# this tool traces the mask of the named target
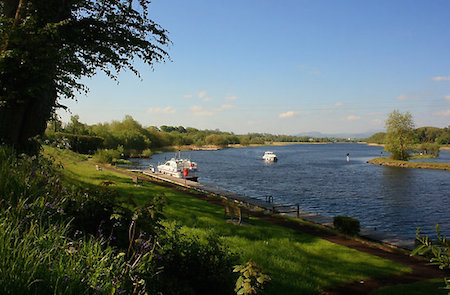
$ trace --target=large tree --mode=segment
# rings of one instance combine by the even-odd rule
[[[0,0],[0,141],[12,144],[21,149],[29,147],[31,138],[44,132],[47,122],[55,108],[62,106],[57,102],[62,98],[74,98],[75,92],[87,90],[79,82],[80,77],[93,75],[100,69],[112,78],[116,78],[117,73],[124,69],[129,69],[138,74],[133,64],[134,58],[139,58],[152,67],[155,62],[164,61],[168,56],[165,49],[169,43],[167,32],[149,18],[149,0]]]
[[[385,123],[386,130],[385,143],[385,150],[392,153],[392,159],[401,160],[407,160],[409,156],[408,151],[409,147],[413,142],[413,134],[415,126],[412,116],[409,112],[403,114],[398,111],[399,110],[395,110],[391,113],[390,113]]]

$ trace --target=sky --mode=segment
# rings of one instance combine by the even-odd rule
[[[76,101],[62,100],[70,109],[70,113],[62,110],[57,112],[66,123],[72,115],[79,114],[81,122],[92,124],[122,119],[128,114],[145,126],[182,126],[203,129],[216,129],[242,134],[253,132],[294,135],[312,131],[330,134],[375,132],[384,130],[384,123],[389,113],[395,110],[412,114],[417,127],[427,126],[444,127],[450,125],[450,0],[369,0],[365,1],[285,0],[276,1],[256,0],[153,0],[150,9],[150,18],[167,30],[172,43],[167,50],[171,59],[151,68],[136,59],[135,64],[141,75],[140,79],[129,71],[119,73],[119,83],[111,80],[101,73],[81,81],[91,89],[87,95],[79,94]]]

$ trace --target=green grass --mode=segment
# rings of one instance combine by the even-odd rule
[[[375,291],[370,293],[370,295],[420,295],[424,294],[431,295],[446,295],[450,291],[442,289],[445,285],[442,279],[433,279],[410,284],[399,284],[399,285],[383,287]]]
[[[222,207],[203,201],[185,193],[175,190],[146,182],[140,186],[136,186],[132,183],[131,178],[117,173],[104,170],[97,172],[89,160],[80,160],[69,152],[45,148],[45,153],[51,155],[66,168],[62,171],[64,181],[71,184],[92,187],[105,180],[110,180],[115,183],[110,187],[118,191],[121,197],[125,200],[132,194],[138,204],[158,194],[163,194],[168,198],[168,203],[165,207],[164,212],[168,223],[174,222],[183,225],[183,231],[194,233],[200,237],[212,232],[217,233],[230,248],[241,255],[243,263],[251,259],[263,267],[264,271],[271,276],[272,280],[266,289],[266,294],[315,294],[345,283],[412,271],[404,266],[323,240],[318,238],[265,222],[259,219],[251,217],[244,225],[238,226],[226,221],[224,217],[224,211]]]

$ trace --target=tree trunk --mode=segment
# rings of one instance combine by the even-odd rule
[[[0,138],[6,143],[11,144],[19,150],[24,152],[31,153],[36,152],[37,144],[34,138],[39,135],[42,135],[45,131],[48,119],[51,117],[52,109],[55,104],[56,98],[56,88],[51,86],[48,88],[43,90],[40,96],[26,99],[22,102],[12,102],[0,108]]]
[[[40,26],[30,29],[19,29],[21,19],[27,16],[30,12],[25,11],[28,0],[6,0],[3,7],[2,16],[13,20],[11,31],[5,30],[3,42],[0,52],[8,50],[11,54],[2,55],[0,59],[0,141],[12,145],[21,152],[33,153],[37,151],[38,143],[32,138],[43,134],[57,99],[56,86],[53,81],[56,74],[56,55],[57,49],[52,42],[50,35],[44,33],[40,35]]]

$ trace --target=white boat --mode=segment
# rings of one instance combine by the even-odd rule
[[[198,177],[196,174],[197,170],[197,163],[192,161],[189,159],[184,159],[180,157],[180,153],[174,158],[172,158],[164,163],[157,166],[158,172],[172,176],[178,178],[184,178],[188,180],[197,181]]]
[[[266,151],[262,158],[264,160],[269,162],[273,162],[277,161],[277,157],[274,153],[270,151]]]

